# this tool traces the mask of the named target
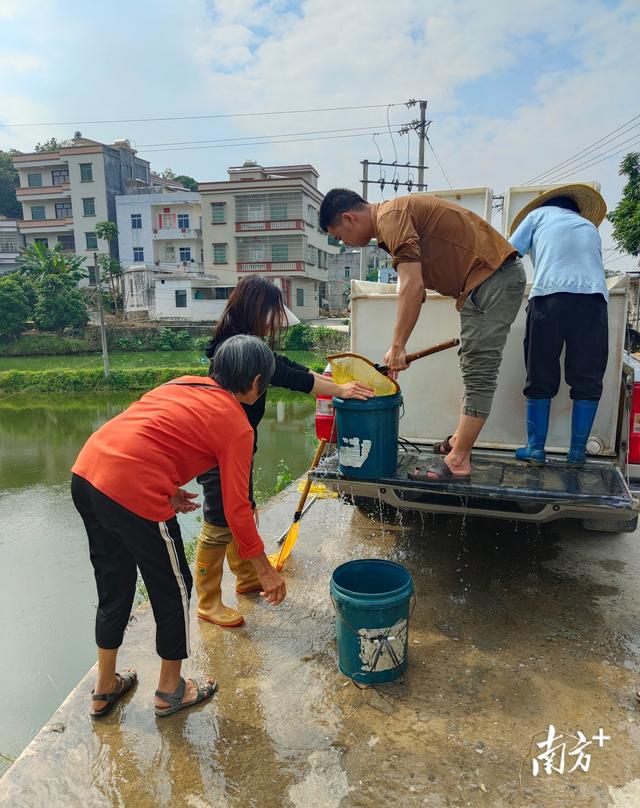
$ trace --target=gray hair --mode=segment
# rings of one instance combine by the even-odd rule
[[[211,375],[218,384],[233,393],[245,393],[250,389],[256,376],[260,375],[260,394],[264,391],[269,384],[275,369],[275,358],[268,346],[258,337],[246,335],[236,335],[225,340],[215,353],[212,363]]]

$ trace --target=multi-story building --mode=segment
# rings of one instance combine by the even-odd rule
[[[121,140],[109,145],[77,137],[70,146],[54,151],[17,154],[12,158],[19,175],[20,185],[16,192],[17,199],[22,203],[24,217],[18,225],[28,244],[39,241],[52,248],[57,243],[81,256],[86,257],[91,276],[93,251],[111,253],[113,257],[118,257],[118,241],[109,244],[97,238],[94,227],[97,222],[116,220],[116,197],[135,185],[149,186],[151,181],[148,162],[137,157],[128,140]]]
[[[119,235],[120,259],[124,267],[123,286],[124,309],[127,316],[143,315],[155,319],[210,321],[217,319],[236,280],[236,272],[204,273],[200,194],[165,182],[154,187],[135,189],[116,199],[116,213]]]
[[[17,267],[16,260],[24,244],[24,238],[20,233],[18,227],[18,221],[0,215],[0,275],[14,271]]]
[[[337,253],[337,248],[329,244],[328,237],[318,228],[318,213],[323,197],[317,188],[318,172],[310,165],[263,167],[252,161],[246,161],[243,166],[229,168],[227,181],[199,183],[202,202],[202,220],[204,271],[226,277],[230,274],[238,278],[254,273],[268,278],[281,288],[286,305],[301,319],[317,318],[319,311],[319,284],[326,281],[329,256]]]
[[[372,240],[370,244],[365,248],[364,258],[361,262],[361,249],[341,245],[340,250],[337,254],[331,255],[328,261],[328,273],[327,280],[320,288],[321,308],[331,314],[346,310],[349,303],[351,279],[373,280],[383,282],[393,282],[392,278],[398,276],[386,267],[391,267],[391,257],[383,250],[378,247],[376,241]]]

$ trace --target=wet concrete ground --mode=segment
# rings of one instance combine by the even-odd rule
[[[157,674],[151,611],[139,611],[126,636],[119,666],[135,666],[141,679],[135,691],[103,722],[92,724],[87,714],[92,676],[83,681],[0,783],[0,804],[13,806],[134,806],[350,808],[384,805],[419,806],[640,806],[640,732],[633,690],[640,682],[640,632],[638,616],[640,534],[597,534],[566,523],[540,529],[499,522],[440,517],[386,523],[337,500],[318,501],[304,518],[300,541],[287,567],[289,599],[275,610],[255,597],[237,597],[247,626],[230,631],[192,621],[192,657],[185,666],[188,675],[216,675],[221,690],[211,703],[159,721],[151,709]],[[337,671],[333,616],[328,590],[331,571],[344,560],[360,557],[387,557],[408,566],[415,580],[417,602],[410,629],[410,665],[406,682],[360,691]],[[589,771],[567,772],[578,759],[567,754],[577,743],[567,736],[565,773],[531,775],[535,744],[546,737],[549,724],[576,737],[580,731],[590,740],[601,727],[611,740],[591,742]],[[291,492],[270,504],[262,519],[262,535],[274,538],[289,523],[298,494]],[[229,577],[225,585],[228,603],[235,602]]]

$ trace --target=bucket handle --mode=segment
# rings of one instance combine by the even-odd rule
[[[388,631],[375,637],[369,638],[369,642],[376,643],[371,665],[371,672],[375,671],[375,669],[381,657],[383,650],[387,650],[392,661],[395,669],[399,669],[401,664],[390,642],[394,638],[388,635]],[[341,621],[356,637],[361,638],[360,632],[356,629],[347,621],[335,600],[332,593],[329,594],[336,614]],[[407,620],[407,633],[409,629],[409,624],[416,605],[416,596],[414,591],[411,597],[411,606]],[[354,685],[360,689],[368,689],[369,685],[363,686],[351,678]],[[404,674],[401,671],[399,679],[401,684],[405,682]]]

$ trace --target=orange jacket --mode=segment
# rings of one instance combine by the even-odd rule
[[[146,519],[157,522],[164,521],[176,515],[168,499],[182,486],[214,466],[220,466],[225,516],[236,540],[241,557],[248,558],[262,554],[264,547],[256,527],[248,497],[254,434],[241,405],[233,395],[220,387],[209,377],[179,377],[152,390],[122,413],[106,423],[87,440],[71,470],[119,504]]]

